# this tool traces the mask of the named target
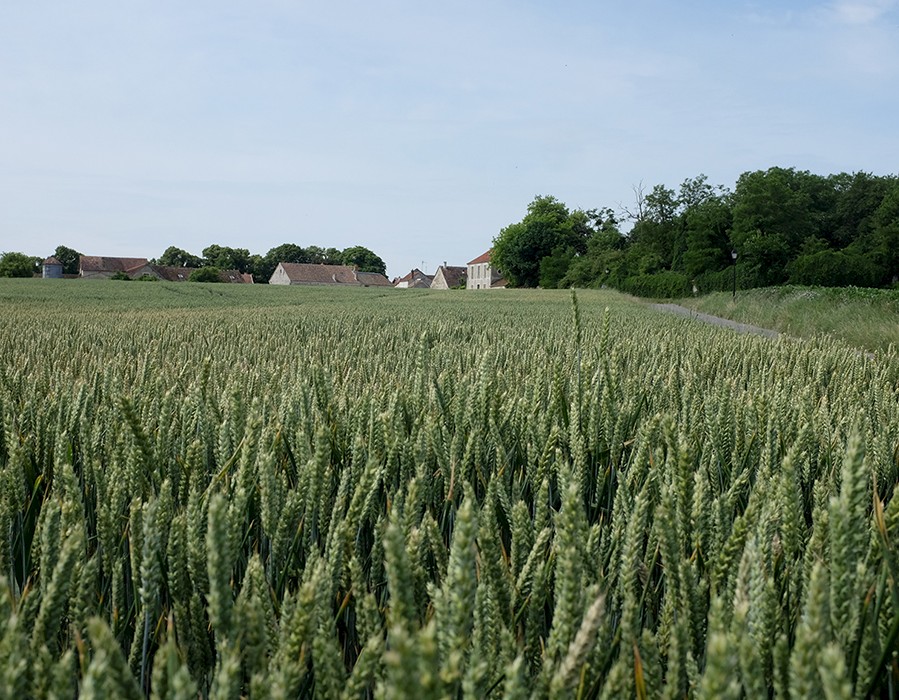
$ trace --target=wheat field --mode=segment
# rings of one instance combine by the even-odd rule
[[[897,696],[899,498],[899,363],[893,350],[870,356],[832,341],[753,338],[659,314],[608,292],[430,292],[14,280],[0,285],[0,696],[66,698],[529,698],[852,698]]]

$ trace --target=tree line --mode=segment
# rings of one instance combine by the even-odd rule
[[[159,258],[153,260],[153,264],[181,267],[235,269],[243,273],[251,273],[256,283],[267,283],[279,263],[284,262],[356,266],[359,271],[386,274],[386,265],[382,258],[364,246],[351,246],[342,250],[331,247],[321,247],[314,245],[306,247],[291,243],[284,243],[270,249],[265,255],[251,254],[246,248],[234,248],[213,244],[202,250],[202,258],[179,248],[170,245]]]
[[[218,281],[218,270],[234,270],[252,274],[256,283],[267,283],[278,264],[282,262],[345,265],[357,267],[360,271],[386,274],[386,265],[378,255],[364,246],[352,246],[342,250],[331,247],[308,246],[304,247],[291,243],[284,243],[269,250],[265,255],[251,254],[248,249],[231,247],[214,244],[203,249],[201,257],[175,246],[170,246],[157,258],[150,260],[152,264],[177,267],[196,268],[190,279],[194,281]],[[0,277],[30,277],[40,272],[42,259],[19,252],[0,253]],[[78,274],[81,252],[63,245],[56,247],[53,255],[63,264],[63,274]]]
[[[507,226],[495,237],[491,260],[514,287],[614,287],[639,296],[672,297],[731,288],[734,279],[740,289],[784,284],[881,287],[896,286],[899,279],[899,176],[877,176],[863,172],[823,176],[790,168],[775,167],[741,174],[733,190],[709,183],[705,174],[685,180],[677,190],[656,184],[648,193],[642,185],[634,187],[634,202],[627,206],[572,211],[553,196],[536,196],[522,221]]]

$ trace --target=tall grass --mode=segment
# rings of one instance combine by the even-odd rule
[[[843,288],[780,287],[773,288],[739,291],[734,300],[729,293],[715,293],[700,297],[681,300],[681,304],[698,311],[783,332],[798,337],[810,338],[824,335],[873,352],[899,348],[899,290]]]

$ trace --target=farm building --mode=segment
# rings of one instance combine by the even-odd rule
[[[59,279],[63,277],[63,264],[55,257],[51,256],[44,260],[42,264],[42,277],[46,279]]]
[[[429,288],[431,287],[434,276],[428,275],[416,268],[412,270],[406,275],[393,281],[394,288]]]
[[[333,285],[356,286],[392,286],[390,282],[385,276],[378,273],[360,272],[349,266],[300,263],[279,263],[269,281],[270,284],[293,285]]]
[[[467,268],[463,266],[448,266],[445,264],[439,267],[435,275],[431,285],[431,289],[450,289],[463,287],[466,285],[467,273]]]
[[[467,264],[467,276],[466,289],[488,289],[503,288],[506,286],[506,282],[501,276],[496,269],[491,266],[490,261],[490,257],[492,249],[474,259]]]
[[[177,282],[189,281],[191,275],[198,268],[151,265],[152,272],[155,276],[164,281]],[[252,284],[253,280],[252,275],[248,273],[242,273],[237,270],[222,270],[218,272],[220,281],[224,283],[237,283],[241,284],[246,283]]]
[[[143,276],[154,277],[162,281],[177,282],[186,282],[198,268],[166,266],[151,264],[144,258],[127,258],[96,256],[80,256],[79,276],[85,279],[108,279],[122,273],[133,279],[137,279]],[[220,270],[219,275],[220,281],[226,283],[253,283],[252,275],[235,270]]]
[[[133,258],[98,256],[89,256],[81,255],[79,265],[79,277],[86,279],[108,279],[119,273],[123,273],[134,279],[146,274],[155,276],[147,258]]]
[[[108,279],[123,273],[133,280],[144,276],[156,278],[163,281],[176,282],[189,281],[191,274],[199,268],[165,266],[150,264],[146,258],[127,258],[96,256],[80,256],[79,277],[86,279]],[[219,275],[219,280],[224,283],[253,283],[252,275],[235,270],[220,270]]]

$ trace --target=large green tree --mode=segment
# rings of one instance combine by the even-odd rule
[[[318,264],[324,264],[337,265],[344,264],[343,259],[343,252],[336,248],[330,247],[322,247],[313,245],[306,248],[306,252],[309,258],[308,262]]]
[[[254,279],[258,283],[267,283],[279,263],[283,262],[292,263],[308,263],[312,261],[307,250],[299,245],[291,243],[284,243],[269,249],[265,256],[252,256],[251,269]]]
[[[251,256],[248,249],[240,248],[233,248],[214,244],[203,249],[202,254],[205,261],[205,266],[209,266],[216,267],[222,270],[235,269],[241,272],[247,272],[251,263]]]
[[[767,170],[743,173],[738,179],[734,193],[732,239],[753,284],[759,286],[782,283],[786,278],[786,266],[797,254],[806,238],[822,234],[822,212],[826,205],[821,177],[791,168],[773,167]]]
[[[79,270],[80,260],[82,253],[72,248],[61,245],[55,248],[54,257],[63,265],[63,274],[78,274]]]
[[[386,266],[383,260],[372,251],[365,247],[361,246],[351,246],[342,251],[341,258],[342,264],[356,267],[360,272],[370,272],[384,274],[386,273]]]
[[[893,181],[890,188],[872,217],[873,223],[873,230],[871,236],[873,245],[872,257],[880,268],[879,276],[881,285],[895,285],[899,280],[899,181]]]
[[[35,273],[39,272],[40,259],[20,252],[5,252],[0,255],[0,277],[18,277],[23,278],[32,277]]]
[[[591,223],[592,230],[587,240],[587,249],[585,253],[574,257],[570,262],[568,269],[558,285],[560,287],[598,287],[611,284],[622,277],[625,268],[627,239],[620,230],[618,218],[610,207],[586,211]]]
[[[684,273],[693,278],[708,272],[713,272],[723,269],[732,263],[730,235],[732,224],[732,211],[727,194],[712,194],[691,205],[683,214],[686,243],[686,249],[682,257],[682,266]]]
[[[180,267],[197,268],[202,267],[204,263],[203,259],[187,251],[174,246],[170,246],[165,250],[161,256],[154,261],[154,263],[165,266]]]
[[[555,254],[570,259],[587,251],[587,241],[593,230],[588,215],[583,211],[570,212],[567,206],[552,196],[537,196],[528,206],[527,214],[520,222],[511,224],[500,231],[493,242],[491,262],[508,281],[511,287],[535,287],[540,284],[541,266],[543,259]],[[553,265],[552,279],[559,279],[558,260]]]

